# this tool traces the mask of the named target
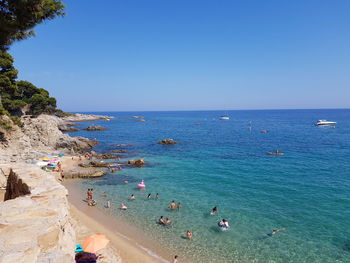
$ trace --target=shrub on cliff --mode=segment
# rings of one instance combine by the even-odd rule
[[[5,51],[0,51],[0,94],[1,98],[0,105],[0,115],[9,113],[10,115],[17,116],[21,116],[24,112],[24,107],[27,106],[26,113],[34,115],[38,115],[42,113],[46,113],[53,114],[56,110],[56,99],[49,96],[49,92],[45,89],[39,88],[27,81],[17,81],[17,70],[13,66],[13,57]]]

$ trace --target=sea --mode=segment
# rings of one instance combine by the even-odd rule
[[[101,178],[79,181],[81,189],[93,188],[98,203],[103,205],[106,200],[111,200],[111,212],[115,217],[124,219],[150,237],[190,262],[226,263],[237,262],[293,262],[297,263],[324,262],[350,262],[350,110],[346,109],[320,110],[175,111],[143,112],[88,112],[88,114],[100,114],[115,117],[109,121],[102,120],[83,123],[81,127],[92,125],[100,125],[109,129],[104,131],[80,131],[69,134],[99,140],[99,145],[92,149],[101,153],[124,149],[127,153],[115,153],[121,160],[105,160],[114,163],[122,163],[132,159],[144,158],[146,165],[141,168],[124,168]],[[319,118],[337,122],[336,126],[319,127],[314,124]],[[156,223],[160,216],[172,219],[172,226],[167,228]],[[227,219],[231,228],[223,232],[217,224],[221,219]],[[172,200],[183,205],[180,210],[171,211],[168,206]],[[156,142],[167,138],[175,139],[176,145],[161,145]],[[186,240],[186,230],[193,231],[193,241]],[[127,212],[117,209],[122,202],[128,206]],[[147,187],[141,190],[136,187],[142,179]],[[266,154],[277,150],[285,154],[280,156]],[[215,205],[218,209],[217,215],[210,215],[210,211]],[[228,115],[230,120],[219,120],[220,115]],[[145,121],[140,121],[130,116],[142,116]],[[271,236],[272,230],[286,228]],[[136,200],[128,200],[131,194],[135,194]],[[151,200],[146,198],[151,193]],[[156,192],[160,197],[155,199]]]

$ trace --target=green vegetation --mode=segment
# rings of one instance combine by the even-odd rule
[[[11,121],[22,128],[23,124],[18,116],[25,114],[37,115],[44,113],[63,115],[63,111],[56,109],[56,99],[49,96],[49,92],[44,89],[38,88],[28,81],[17,81],[18,72],[13,65],[14,61],[12,57],[7,51],[10,45],[15,41],[22,40],[35,35],[33,28],[38,24],[46,20],[54,19],[55,17],[64,15],[64,6],[61,0],[0,0],[0,121],[0,126],[8,130],[9,124],[1,118],[2,115],[10,115]]]
[[[8,113],[13,116],[19,116],[26,114],[38,115],[42,113],[54,114],[56,110],[56,99],[49,96],[49,92],[44,89],[38,88],[28,81],[17,81],[17,70],[13,66],[13,58],[5,51],[0,51],[0,92],[2,104],[0,108],[0,114],[6,114]]]
[[[46,20],[54,19],[55,17],[64,15],[64,6],[61,0],[0,0],[0,49],[5,50],[15,41],[22,40],[35,35],[33,28],[38,24],[39,24]]]

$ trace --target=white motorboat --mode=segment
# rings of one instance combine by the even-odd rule
[[[326,126],[335,125],[336,123],[336,122],[324,120],[318,120],[315,124],[315,125],[320,126]]]
[[[227,116],[220,116],[219,119],[222,120],[228,120],[231,119]]]

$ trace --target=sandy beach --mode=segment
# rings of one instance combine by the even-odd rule
[[[99,207],[90,207],[83,200],[87,194],[76,186],[76,181],[85,179],[66,179],[63,183],[69,194],[67,198],[69,202],[71,215],[75,221],[74,227],[77,235],[77,241],[82,242],[84,238],[94,233],[101,233],[107,236],[110,242],[106,249],[98,252],[107,257],[101,263],[113,262],[111,258],[117,259],[119,254],[122,262],[129,263],[160,263],[171,262],[174,253],[172,253],[153,241],[144,236],[140,231],[127,223],[110,215],[102,208],[103,204],[99,204]],[[73,161],[70,156],[62,157],[62,167],[65,172],[71,169],[79,169],[79,158],[75,156]]]

